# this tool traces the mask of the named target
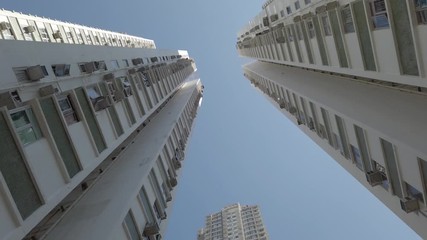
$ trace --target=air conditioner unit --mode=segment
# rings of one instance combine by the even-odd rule
[[[34,26],[27,26],[23,28],[24,32],[27,33],[31,33],[36,31],[36,30]]]
[[[278,20],[278,14],[274,14],[270,16],[271,23],[272,22],[276,22],[274,21]]]
[[[291,114],[295,114],[297,111],[297,109],[296,108],[292,106],[293,107],[290,107],[289,111]]]
[[[9,22],[0,22],[0,31],[2,31],[7,30],[11,28],[11,26]]]
[[[44,71],[40,65],[35,65],[37,66],[32,66],[27,68],[26,71],[27,75],[29,79],[29,80],[33,81],[37,81],[45,77]]]
[[[285,37],[281,36],[282,37],[277,37],[276,39],[277,43],[285,43],[286,41]]]
[[[109,74],[105,74],[103,77],[103,80],[109,81],[113,81],[115,78],[115,77],[114,73],[107,73]]]
[[[54,39],[62,39],[62,37],[61,32],[57,31],[58,32],[54,32],[52,35]]]
[[[137,65],[142,63],[142,59],[140,58],[136,58],[132,59],[132,64],[136,66]]]
[[[152,223],[148,222],[145,226],[143,231],[143,235],[148,237],[151,236],[158,234],[160,230],[157,224],[158,223]]]
[[[58,92],[58,89],[56,88],[52,85],[47,85],[49,86],[46,86],[39,88],[39,93],[40,97],[44,97],[47,96],[52,95]]]
[[[377,171],[370,171],[366,173],[366,178],[368,182],[371,186],[374,186],[382,184],[383,180],[383,177],[381,172],[376,170]]]
[[[16,99],[12,94],[11,92],[3,92],[5,93],[0,93],[0,107],[2,107],[6,106],[9,110],[13,109],[17,107],[19,107],[19,103]]]
[[[124,99],[125,97],[125,95],[123,91],[117,91],[114,93],[115,99],[116,101],[120,101]]]
[[[128,70],[128,74],[135,74],[136,73],[136,69],[133,68]]]
[[[169,180],[169,185],[170,183],[171,187],[173,187],[177,186],[177,179],[175,177],[171,177]]]
[[[165,191],[166,201],[168,202],[172,201],[172,196],[170,192],[169,191]]]
[[[95,62],[88,62],[84,64],[86,74],[87,73],[92,73],[96,71],[97,70],[98,70],[95,64]]]
[[[310,120],[308,124],[309,129],[311,130],[315,130],[314,122]]]
[[[405,199],[400,199],[400,201],[401,209],[407,213],[409,213],[420,209],[418,201],[419,200],[414,198],[408,197],[403,198]]]
[[[108,99],[102,96],[100,97],[99,97],[94,105],[95,111],[99,111],[107,108],[111,106],[111,104]]]
[[[279,104],[279,106],[281,109],[285,109],[287,106],[286,102],[285,101],[281,101]]]
[[[173,163],[174,167],[176,170],[182,167],[182,165],[180,161],[176,160],[174,160]]]

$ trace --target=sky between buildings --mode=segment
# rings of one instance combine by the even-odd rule
[[[144,37],[155,40],[157,48],[186,49],[196,61],[199,73],[205,86],[205,93],[202,106],[198,113],[175,197],[165,240],[185,240],[196,239],[197,230],[204,225],[205,215],[216,212],[226,205],[237,202],[260,205],[262,216],[271,240],[294,239],[406,239],[420,239],[417,235],[360,184],[289,121],[249,84],[242,74],[241,65],[245,60],[239,58],[235,49],[236,33],[247,22],[261,10],[262,0],[218,0],[214,1],[200,0],[123,0],[119,1],[97,0],[54,1],[49,0],[2,0],[0,7],[21,12]]]

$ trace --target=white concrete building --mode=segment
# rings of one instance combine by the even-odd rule
[[[269,238],[262,220],[258,206],[241,205],[237,203],[225,207],[219,212],[207,216],[206,219],[205,227],[199,230],[198,235],[198,240],[268,240]]]
[[[252,20],[238,34],[237,48],[240,55],[259,60],[244,66],[244,75],[282,112],[370,191],[423,238],[427,238],[427,159],[426,130],[427,114],[422,110],[427,103],[427,2],[423,0],[365,0],[351,1],[304,0],[280,1],[270,0],[264,4],[262,12]]]
[[[203,93],[203,87],[197,74],[195,64],[186,51],[156,49],[153,40],[7,11],[0,10],[0,220],[0,239],[10,240],[19,239],[161,239],[165,229],[186,146]]]

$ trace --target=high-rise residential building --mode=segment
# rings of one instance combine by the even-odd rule
[[[259,208],[258,206],[241,205],[237,203],[225,207],[219,212],[207,216],[206,219],[205,227],[198,231],[198,240],[268,240],[269,238],[262,220]]]
[[[157,49],[152,40],[4,10],[0,11],[0,239],[8,240],[23,239],[161,239],[165,229],[186,146],[203,93],[203,87],[197,74],[195,64],[186,51]]]
[[[407,224],[423,238],[427,238],[427,130],[427,114],[423,110],[427,103],[427,2],[423,0],[352,0],[348,1],[312,0],[269,0],[262,6],[262,11],[239,31],[236,48],[239,54],[257,60],[244,66],[244,74],[255,88],[265,95],[278,109]]]

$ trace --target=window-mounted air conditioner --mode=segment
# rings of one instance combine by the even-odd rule
[[[125,97],[125,95],[123,91],[117,91],[114,93],[115,99],[116,101],[120,101],[124,99]]]
[[[99,111],[107,108],[111,106],[111,104],[108,99],[109,98],[107,98],[103,96],[99,97],[94,105],[95,111]]]
[[[277,43],[285,43],[286,41],[285,37],[281,36],[280,36],[276,38]]]
[[[310,120],[308,124],[309,129],[311,130],[315,130],[314,122]]]
[[[32,66],[27,68],[26,71],[28,77],[30,81],[37,81],[43,78],[44,78],[45,75],[43,70],[41,66],[39,65],[35,65],[37,66]]]
[[[175,177],[171,177],[168,181],[170,182],[168,183],[172,186],[170,187],[175,187],[177,184],[177,179]]]
[[[292,106],[293,107],[290,107],[289,111],[291,114],[295,114],[297,111],[297,109],[296,108]]]
[[[279,17],[278,18],[278,14],[274,14],[270,16],[271,23],[272,22],[273,22],[277,21]]]
[[[287,108],[287,105],[285,101],[281,101],[279,104],[279,106],[282,110],[283,109]]]
[[[115,77],[114,73],[107,73],[109,74],[105,74],[103,77],[103,80],[108,81],[112,81],[116,78]]]
[[[145,226],[143,231],[143,235],[148,237],[151,236],[158,234],[160,230],[157,224],[158,223],[152,223],[148,222]]]
[[[128,74],[135,74],[136,73],[136,69],[134,68],[128,70]]]
[[[9,110],[14,109],[20,106],[20,100],[17,91],[13,92],[8,92],[10,91],[6,92],[0,93],[0,107],[2,107],[6,106]]]
[[[24,32],[27,33],[31,33],[36,31],[36,30],[34,26],[27,26],[23,28]]]
[[[400,199],[400,201],[401,209],[407,213],[409,213],[420,209],[418,201],[418,199],[409,197],[405,197],[404,199]]]
[[[56,88],[52,85],[47,85],[49,86],[46,86],[39,88],[39,93],[40,97],[44,97],[47,96],[52,95],[58,92],[58,89]]]
[[[383,177],[381,172],[379,171],[370,171],[366,173],[366,178],[368,182],[371,186],[374,186],[382,184],[383,180]]]
[[[0,30],[2,31],[7,30],[11,28],[11,26],[9,22],[0,22]]]
[[[176,170],[182,167],[182,165],[180,161],[178,160],[174,160],[173,162],[175,170]]]
[[[52,35],[54,39],[62,39],[62,36],[60,31],[57,31],[52,34]]]

